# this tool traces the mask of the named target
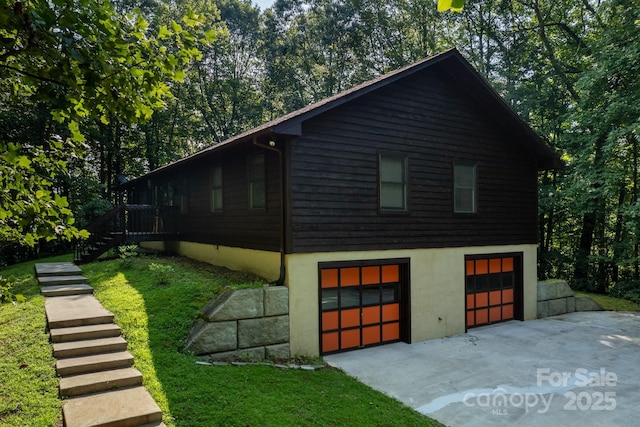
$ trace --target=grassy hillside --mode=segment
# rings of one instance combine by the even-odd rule
[[[17,305],[9,304],[0,304],[0,378],[2,382],[0,389],[0,425],[21,427],[28,426],[52,426],[61,425],[61,412],[62,402],[58,397],[58,380],[54,367],[55,361],[53,357],[46,327],[46,319],[44,309],[44,299],[40,294],[39,286],[35,278],[34,266],[35,262],[28,262],[5,268],[0,270],[0,276],[14,278],[17,283],[11,291],[24,295],[26,302]],[[71,255],[47,259],[47,261],[71,261]]]
[[[640,304],[635,303],[624,299],[612,297],[606,295],[590,293],[575,291],[575,296],[588,296],[598,304],[605,310],[616,311],[640,311]]]
[[[163,410],[165,423],[169,426],[287,426],[291,425],[320,426],[363,425],[380,426],[427,426],[439,424],[386,396],[333,369],[326,368],[315,371],[284,370],[271,366],[204,366],[196,364],[197,358],[181,351],[190,327],[197,318],[200,310],[212,297],[226,287],[236,288],[262,286],[263,282],[255,277],[179,258],[133,257],[128,264],[118,259],[81,266],[95,290],[95,295],[107,309],[113,312],[135,358],[135,366],[142,372],[145,384]],[[28,301],[17,306],[10,304],[0,305],[0,373],[4,385],[0,390],[0,426],[61,426],[61,401],[56,390],[58,383],[45,324],[44,300],[39,294],[32,262],[0,270],[0,275],[13,275],[19,283],[14,291],[24,294]],[[149,269],[151,264],[165,266],[166,274],[162,275]],[[69,256],[39,262],[70,260]],[[169,279],[166,284],[160,284],[163,278]]]

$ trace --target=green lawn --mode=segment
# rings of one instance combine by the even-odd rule
[[[612,297],[600,294],[588,293],[577,291],[573,292],[577,296],[585,296],[589,297],[602,307],[604,310],[615,311],[640,311],[640,304],[635,303],[624,299]]]
[[[130,268],[124,268],[119,260],[101,262],[81,266],[94,289],[96,296],[114,315],[135,357],[135,366],[142,372],[145,385],[162,408],[167,426],[273,426],[306,425],[339,426],[350,425],[395,426],[426,426],[439,424],[336,370],[328,368],[315,371],[283,370],[270,366],[202,366],[196,364],[197,357],[181,352],[190,325],[197,319],[199,311],[212,297],[226,286],[239,287],[261,286],[262,282],[251,276],[192,262],[182,258],[161,258],[145,257],[134,260]],[[0,424],[52,426],[59,422],[61,402],[57,397],[57,382],[45,327],[43,300],[39,295],[33,272],[33,263],[26,263],[0,272],[22,277],[20,287],[15,290],[27,296],[27,303],[17,308],[11,305],[0,306],[1,331],[0,351],[3,381],[9,377],[8,386],[1,389]],[[168,264],[174,268],[169,285],[160,285],[147,266],[152,263]],[[20,370],[22,364],[30,365]]]
[[[55,361],[52,355],[49,338],[45,325],[44,299],[40,294],[34,271],[34,262],[29,262],[2,269],[0,273],[3,277],[12,276],[18,283],[11,291],[25,295],[26,302],[18,305],[0,304],[0,378],[2,385],[0,389],[0,424],[4,426],[50,426],[61,425],[61,412],[62,402],[58,397],[58,380],[54,369]],[[47,261],[71,261],[71,256],[49,258]]]

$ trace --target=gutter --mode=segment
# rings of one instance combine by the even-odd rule
[[[286,231],[285,206],[285,198],[286,190],[284,178],[285,174],[285,168],[282,150],[277,145],[275,138],[269,139],[268,145],[258,144],[257,137],[253,137],[253,145],[268,150],[278,153],[279,161],[279,170],[280,192],[281,199],[280,204],[280,216],[281,220],[280,229],[280,268],[279,277],[274,281],[269,284],[272,286],[283,286],[285,281],[286,275],[285,253]]]

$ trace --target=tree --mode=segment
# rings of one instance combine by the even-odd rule
[[[169,93],[168,81],[181,81],[184,77],[183,67],[201,54],[196,47],[199,38],[214,38],[214,33],[201,34],[201,17],[189,12],[180,23],[173,21],[153,33],[138,9],[125,13],[118,13],[108,0],[34,0],[27,3],[10,0],[0,0],[0,67],[2,71],[0,109],[6,111],[16,106],[43,105],[56,123],[38,140],[28,142],[15,139],[20,120],[3,132],[0,147],[0,241],[17,242],[33,246],[38,239],[73,238],[83,234],[76,228],[66,199],[54,185],[57,178],[66,174],[69,159],[83,156],[85,139],[80,126],[89,118],[106,124],[113,120],[132,122],[148,119],[155,109],[162,108]]]
[[[638,244],[640,240],[638,224],[638,134],[640,130],[640,85],[637,80],[640,56],[640,42],[639,29],[640,9],[637,3],[611,0],[602,4],[598,10],[598,25],[594,27],[589,64],[576,83],[577,102],[570,117],[572,123],[580,124],[570,129],[579,139],[574,147],[576,175],[576,189],[583,194],[579,207],[583,213],[580,241],[575,260],[575,280],[584,288],[604,292],[609,283],[616,284],[625,280],[640,284],[638,266]]]
[[[213,20],[218,20],[221,31],[215,42],[202,48],[203,58],[194,63],[184,88],[185,92],[184,101],[193,106],[201,120],[199,139],[202,144],[217,143],[262,123],[265,106],[261,91],[262,72],[258,58],[260,29],[259,24],[260,10],[248,0],[220,0],[214,5],[209,2],[202,2],[199,9]]]
[[[439,12],[443,12],[449,10],[457,12],[461,12],[466,1],[467,0],[438,0],[438,4],[437,9]]]

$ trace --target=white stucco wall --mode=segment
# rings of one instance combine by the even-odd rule
[[[318,262],[373,260],[377,259],[410,258],[410,281],[411,341],[415,343],[430,339],[465,333],[465,255],[495,254],[519,252],[523,253],[523,274],[524,316],[525,320],[536,319],[537,291],[536,245],[510,245],[502,246],[376,251],[297,254],[287,255],[287,283],[289,284],[291,337],[290,342],[292,354],[315,356],[319,355],[319,331]]]

